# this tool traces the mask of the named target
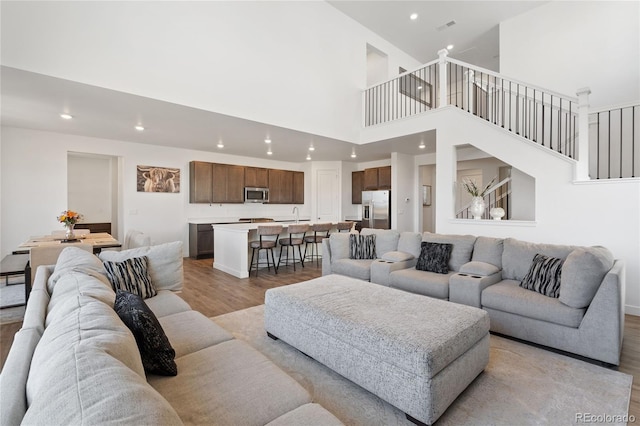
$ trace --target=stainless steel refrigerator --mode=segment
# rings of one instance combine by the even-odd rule
[[[391,229],[391,207],[390,190],[379,190],[377,191],[362,191],[362,228]]]

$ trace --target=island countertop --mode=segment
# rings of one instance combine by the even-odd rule
[[[188,218],[188,224],[229,224],[250,223],[245,220],[243,222],[240,217],[205,217],[201,218]],[[287,216],[277,216],[269,217],[275,222],[286,222],[295,221],[295,218],[292,214]],[[311,219],[308,217],[300,217],[299,221],[308,221]]]
[[[295,224],[295,219],[284,222],[242,223],[220,224],[212,224],[215,236],[214,241],[214,250],[215,254],[213,266],[215,268],[240,278],[247,278],[248,276],[250,253],[249,243],[250,239],[256,239],[258,226],[264,225],[269,226],[275,226],[279,225],[283,226],[282,236],[286,235],[288,225]],[[331,223],[334,227],[339,222],[325,220],[305,221],[301,220],[298,222],[302,224]]]

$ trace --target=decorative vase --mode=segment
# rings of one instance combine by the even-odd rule
[[[66,240],[71,240],[75,239],[74,228],[75,224],[66,224],[65,227],[66,228],[65,237]]]
[[[475,196],[474,198],[473,196],[469,210],[475,220],[480,220],[485,211],[485,203],[483,197]]]
[[[503,208],[497,207],[498,208],[494,208],[490,209],[490,214],[493,220],[500,220],[505,216],[505,212]]]

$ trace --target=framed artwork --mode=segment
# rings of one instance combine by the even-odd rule
[[[431,186],[429,185],[423,185],[422,188],[423,206],[431,206],[432,200],[431,190]]]
[[[137,192],[153,192],[176,193],[180,192],[180,168],[171,168],[137,165]]]
[[[424,104],[430,108],[432,104],[431,100],[432,94],[432,86],[431,84],[412,74],[408,74],[400,77],[399,86],[399,91],[400,93],[410,97],[415,100]]]

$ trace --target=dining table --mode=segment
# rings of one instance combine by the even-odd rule
[[[70,246],[74,244],[88,244],[92,246],[94,253],[99,253],[102,249],[109,248],[118,248],[123,245],[118,240],[108,233],[88,233],[86,234],[77,235],[75,239],[71,240],[66,240],[64,237],[56,235],[48,235],[35,237],[31,237],[26,241],[19,245],[16,250],[13,251],[13,254],[20,254],[29,253],[29,250],[34,247],[38,247],[60,245],[64,244]]]

